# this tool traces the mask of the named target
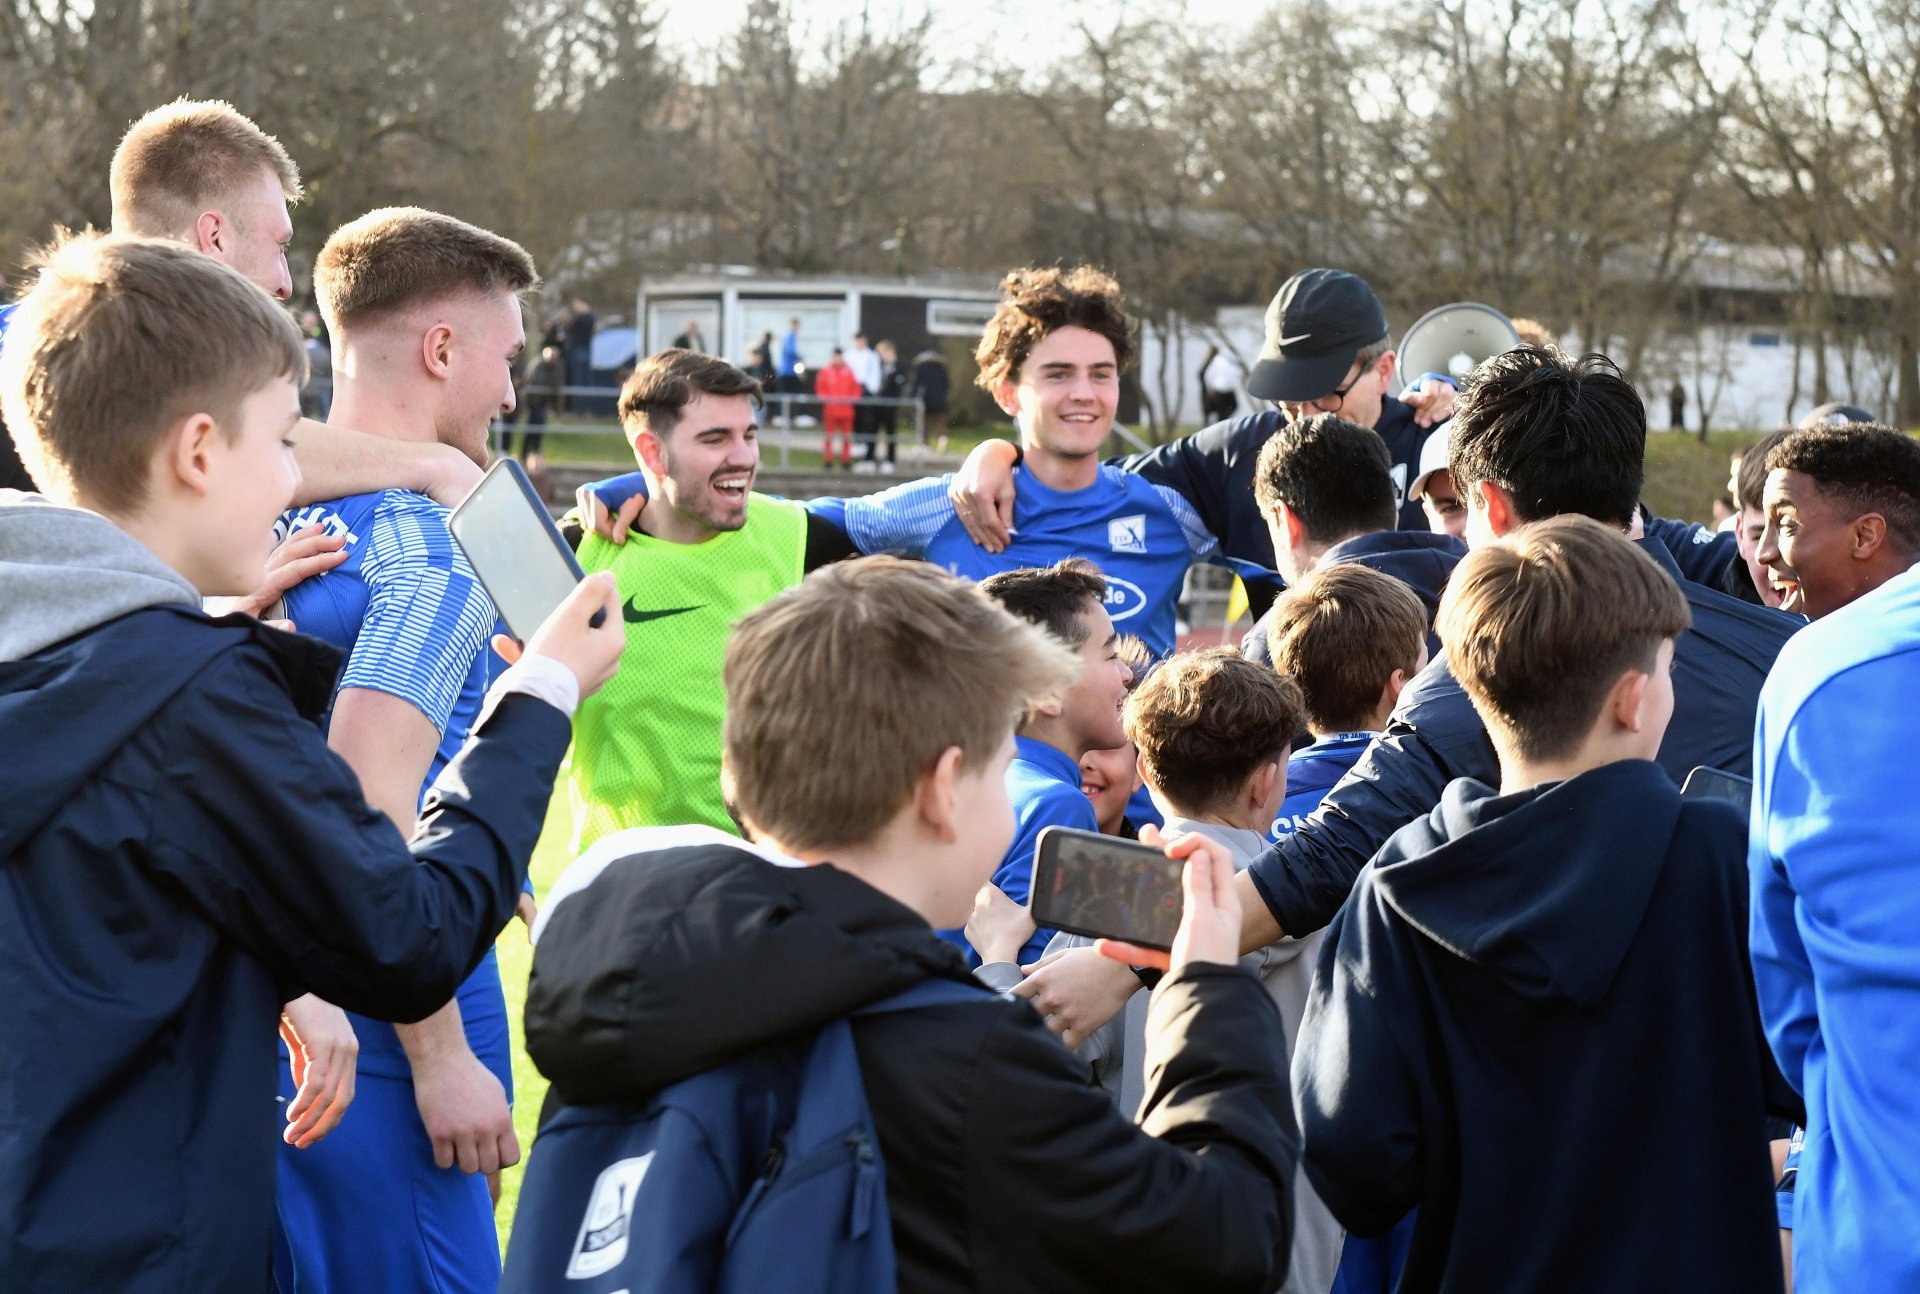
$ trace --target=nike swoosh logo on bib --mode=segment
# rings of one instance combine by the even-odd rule
[[[622,606],[623,617],[628,624],[637,624],[698,610],[700,606],[693,606],[654,610],[643,610],[629,603]]]

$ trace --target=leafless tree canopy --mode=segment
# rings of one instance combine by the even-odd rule
[[[1899,419],[1920,424],[1920,0],[1424,0],[1415,4],[1282,0],[1230,30],[1195,22],[1173,1],[1081,6],[1058,49],[1011,59],[997,41],[956,60],[931,12],[902,16],[751,0],[743,24],[693,48],[662,41],[659,6],[620,0],[92,0],[0,0],[0,255],[13,264],[54,226],[105,223],[107,161],[121,130],[142,111],[178,95],[228,98],[288,144],[310,185],[296,250],[310,253],[333,224],[387,201],[435,205],[523,240],[558,285],[622,296],[645,270],[724,263],[797,271],[1000,270],[1023,260],[1095,260],[1118,274],[1145,318],[1171,331],[1205,320],[1215,305],[1260,300],[1291,270],[1327,262],[1358,269],[1395,300],[1485,299],[1610,349],[1664,388],[1684,322],[1721,318],[1726,286],[1707,270],[1732,247],[1767,248],[1781,324],[1811,364],[1813,400],[1825,399],[1869,348],[1888,354]],[[1148,411],[1178,406],[1190,374],[1146,373]]]

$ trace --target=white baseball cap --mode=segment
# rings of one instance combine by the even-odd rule
[[[1448,469],[1448,424],[1443,424],[1427,436],[1422,446],[1418,464],[1418,473],[1408,489],[1407,498],[1411,500],[1421,499],[1424,494],[1424,488],[1430,476],[1436,472]]]

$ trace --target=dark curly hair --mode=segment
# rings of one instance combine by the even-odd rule
[[[1898,551],[1910,555],[1920,551],[1920,442],[1886,425],[1875,423],[1852,423],[1799,430],[1784,438],[1766,454],[1765,469],[1797,471],[1812,479],[1823,494],[1843,501],[1859,515],[1876,512],[1885,518],[1889,535]]]
[[[1002,381],[1015,381],[1033,347],[1051,332],[1074,325],[1104,336],[1113,346],[1118,370],[1123,373],[1134,364],[1136,320],[1127,312],[1119,285],[1113,277],[1092,266],[1081,265],[1070,269],[1025,267],[1009,273],[1002,282],[1003,298],[986,328],[974,355],[979,367],[978,385],[990,391]]]
[[[1536,521],[1567,514],[1583,515],[1625,530],[1632,521],[1644,480],[1646,413],[1639,395],[1610,358],[1594,352],[1574,361],[1556,347],[1520,346],[1487,360],[1476,369],[1457,405],[1450,432],[1448,467],[1463,496],[1482,480],[1507,489],[1522,520]]]

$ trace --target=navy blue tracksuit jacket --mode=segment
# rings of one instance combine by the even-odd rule
[[[1296,937],[1324,927],[1346,898],[1359,871],[1396,830],[1433,809],[1449,782],[1463,777],[1498,786],[1499,762],[1481,721],[1441,655],[1407,687],[1387,728],[1303,826],[1261,855],[1249,868],[1254,884],[1284,931]],[[1677,641],[1674,656],[1675,709],[1657,760],[1677,786],[1694,767],[1703,765],[1745,775],[1750,767],[1754,722],[1761,685],[1786,639],[1804,622],[1797,617],[1751,605],[1683,578],[1665,543],[1649,537],[1638,544],[1676,580],[1692,611],[1693,626]]]

